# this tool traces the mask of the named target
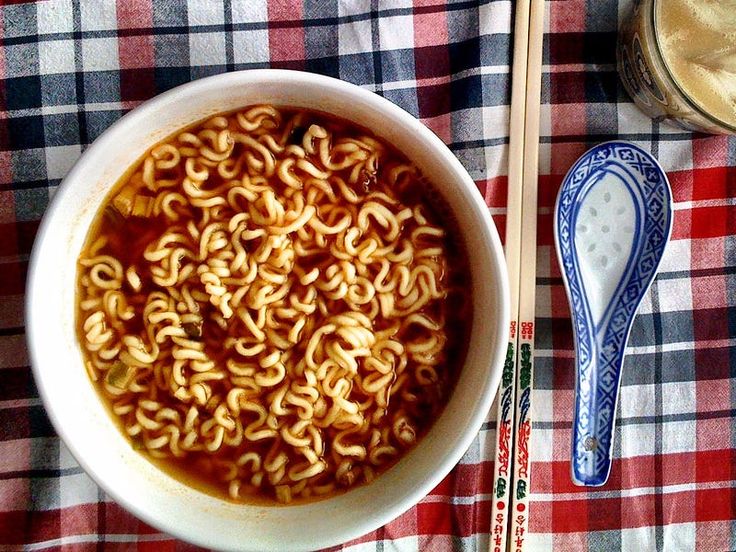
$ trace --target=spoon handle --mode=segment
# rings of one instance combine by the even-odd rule
[[[602,486],[607,480],[611,470],[611,460],[617,398],[624,355],[624,349],[609,341],[601,343],[599,339],[593,339],[593,353],[587,357],[580,354],[576,355],[577,373],[575,400],[575,415],[573,429],[573,447],[572,478],[575,485],[594,486]]]

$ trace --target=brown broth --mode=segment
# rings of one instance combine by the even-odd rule
[[[419,439],[426,434],[445,406],[455,385],[466,355],[472,316],[470,292],[471,285],[466,248],[450,209],[424,177],[402,182],[397,191],[399,199],[408,206],[421,204],[429,221],[447,230],[444,245],[446,253],[444,278],[448,288],[447,299],[430,304],[426,312],[444,319],[447,341],[443,352],[445,359],[438,369],[439,381],[422,389],[413,384],[405,385],[389,402],[388,409],[402,407],[416,420]],[[147,273],[143,253],[148,244],[170,229],[171,225],[165,217],[121,217],[110,203],[125,187],[132,185],[133,176],[143,163],[144,155],[113,187],[90,229],[84,252],[101,236],[107,236],[108,242],[101,252],[120,259],[124,268],[135,264],[144,286],[135,297],[127,297],[132,305],[144,302],[147,295],[158,288]],[[217,461],[224,457],[236,458],[245,451],[256,451],[263,457],[268,453],[272,439],[262,442],[245,441],[235,450],[223,446],[218,453],[191,452],[183,459],[170,458],[160,459],[145,455],[163,471],[193,487],[228,501],[227,486],[219,480]],[[321,125],[334,133],[334,137],[364,135],[375,137],[372,132],[323,113],[302,111],[304,120]],[[224,362],[226,354],[220,345],[229,334],[212,321],[205,310],[202,334],[207,353],[218,363]],[[402,155],[382,141],[387,148],[387,160],[379,170],[377,179],[384,178],[385,171],[396,163],[407,163]],[[323,253],[301,258],[298,264],[306,272],[324,263],[329,254]],[[273,496],[254,491],[241,501],[273,504]],[[126,325],[127,333],[143,333],[142,320],[137,316]],[[398,341],[411,339],[423,331],[415,326],[398,335]],[[77,326],[80,343],[84,343],[83,323],[86,315],[78,309]],[[323,430],[323,439],[328,444],[323,457],[330,458],[330,445],[334,430]],[[293,349],[293,355],[303,355],[307,342],[299,342]],[[99,384],[98,389],[105,404],[111,409],[111,400]],[[376,470],[379,475],[402,458],[404,450],[398,458]],[[221,382],[213,382],[213,393],[226,391],[226,386]],[[416,223],[411,219],[405,223],[402,233],[409,234]],[[207,188],[216,187],[223,180],[218,176],[207,183]],[[297,112],[282,108],[284,122]],[[293,140],[299,140],[304,131],[301,127],[292,132]],[[123,421],[111,411],[110,414],[123,431]],[[329,310],[340,309],[337,301],[328,302]],[[362,401],[360,390],[355,387],[354,400]],[[368,190],[376,182],[366,179],[363,185]],[[244,413],[244,426],[253,418],[252,414]],[[141,448],[141,443],[131,438],[134,448]],[[383,324],[377,323],[374,329],[381,330]],[[181,132],[161,142],[168,142]],[[195,130],[202,122],[189,127]],[[160,393],[158,400],[163,402],[164,396]]]

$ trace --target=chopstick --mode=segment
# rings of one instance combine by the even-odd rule
[[[521,258],[522,208],[522,183],[524,163],[524,132],[527,88],[527,61],[529,30],[530,0],[520,0],[516,2],[510,119],[510,135],[508,169],[508,190],[505,244],[505,252],[509,282],[511,319],[507,353],[497,400],[496,450],[495,448],[490,544],[491,552],[505,552],[509,525],[509,513],[511,506],[511,470],[512,436],[514,425],[514,404],[517,352],[519,297],[519,275]]]
[[[510,549],[515,552],[524,552],[528,525],[530,478],[529,445],[532,430],[531,403],[533,380],[536,272],[538,168],[542,62],[545,9],[545,0],[531,0],[530,16],[524,142],[521,245],[521,265],[519,279],[519,301],[518,364],[516,382],[516,404],[514,440],[514,476],[512,488],[512,516]]]

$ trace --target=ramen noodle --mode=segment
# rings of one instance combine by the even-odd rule
[[[372,480],[414,446],[445,405],[463,361],[469,315],[467,262],[450,217],[418,170],[390,146],[359,127],[322,114],[263,105],[215,116],[153,147],[113,190],[97,217],[78,262],[78,330],[88,372],[130,442],[168,472],[190,484],[234,500],[276,500],[283,503],[330,494]]]

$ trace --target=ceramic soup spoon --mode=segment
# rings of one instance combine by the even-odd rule
[[[630,142],[613,141],[594,147],[577,160],[564,179],[557,200],[555,211],[555,242],[571,311],[575,343],[576,379],[572,450],[572,479],[576,485],[601,486],[607,481],[610,471],[616,405],[626,344],[637,308],[654,278],[670,235],[672,222],[671,193],[666,175],[657,162],[648,152]]]

